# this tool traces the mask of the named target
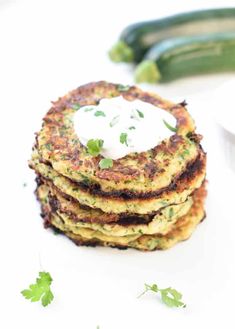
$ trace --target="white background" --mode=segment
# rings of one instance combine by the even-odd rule
[[[48,109],[51,101],[84,83],[100,80],[133,84],[132,72],[129,66],[111,64],[107,57],[107,50],[114,43],[123,27],[131,22],[158,17],[192,9],[226,5],[235,6],[235,1],[175,1],[171,0],[157,1],[64,1],[28,1],[0,0],[0,148],[1,152],[0,171],[0,212],[1,216],[0,259],[0,328],[65,328],[94,329],[99,325],[101,329],[185,328],[214,327],[235,328],[234,314],[235,272],[234,264],[235,246],[234,235],[235,230],[234,197],[235,175],[228,167],[224,157],[224,146],[213,117],[215,104],[214,97],[226,97],[215,92],[216,88],[235,74],[228,74],[199,78],[189,78],[166,85],[142,87],[152,90],[174,101],[181,101],[186,98],[189,104],[188,108],[196,120],[199,132],[204,135],[204,146],[208,154],[208,166],[209,192],[207,204],[207,219],[198,228],[190,240],[180,244],[168,251],[147,253],[130,250],[126,251],[104,248],[78,248],[68,240],[43,229],[39,207],[34,196],[34,175],[27,167],[35,132],[40,129],[42,117]],[[38,303],[31,303],[20,296],[20,291],[33,282],[41,269],[49,271],[54,279],[52,288],[55,296],[53,303],[45,309]],[[137,300],[137,296],[143,289],[144,283],[155,283],[162,287],[172,286],[183,293],[183,298],[187,305],[187,309],[169,309],[159,301],[158,297],[149,294]]]

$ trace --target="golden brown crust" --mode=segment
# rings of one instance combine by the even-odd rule
[[[106,213],[98,209],[93,209],[89,207],[81,205],[78,201],[63,193],[56,188],[53,183],[47,180],[41,178],[37,180],[37,185],[36,194],[39,201],[40,201],[40,195],[44,194],[48,195],[47,199],[51,209],[54,212],[59,211],[60,213],[68,215],[71,220],[75,223],[80,222],[87,223],[110,224],[117,224],[123,226],[146,224],[150,223],[158,213],[160,216],[162,212],[167,207],[163,207],[157,211],[147,215],[143,215],[132,213],[124,213],[118,214]],[[175,206],[173,203],[170,207]],[[172,214],[171,217],[172,220]]]
[[[187,158],[181,160],[181,168],[179,164],[179,171],[184,170],[188,163],[194,161],[199,153],[198,144],[193,142],[187,138],[187,134],[194,133],[194,124],[185,107],[180,104],[174,104],[165,100],[154,94],[142,91],[136,87],[131,87],[125,91],[120,91],[119,85],[102,82],[93,83],[80,87],[55,102],[45,117],[43,127],[37,138],[36,146],[42,158],[52,164],[53,168],[62,174],[72,179],[82,182],[84,178],[94,184],[99,184],[101,190],[105,191],[110,190],[122,189],[121,187],[128,189],[132,186],[132,189],[137,192],[143,190],[153,190],[155,186],[159,184],[160,188],[168,185],[170,180],[179,174],[177,167],[173,165],[175,172],[172,176],[160,181],[166,175],[168,167],[172,163],[173,159],[178,161],[177,158],[189,148],[191,149]],[[99,169],[99,163],[101,156],[94,157],[86,153],[86,149],[80,142],[73,128],[72,117],[76,111],[73,107],[77,102],[81,106],[97,104],[102,98],[110,98],[120,95],[129,100],[139,99],[157,106],[173,114],[177,120],[177,133],[154,148],[146,152],[128,154],[127,156],[114,161],[113,167],[105,170]]]
[[[157,250],[166,249],[171,247],[178,242],[188,239],[195,228],[205,217],[204,206],[204,200],[206,196],[207,192],[206,193],[205,182],[200,188],[196,190],[193,196],[193,205],[187,214],[179,219],[174,226],[170,232],[165,235],[160,234],[150,235],[143,235],[138,238],[134,241],[126,244],[112,242],[102,241],[97,238],[93,238],[89,239],[73,233],[68,231],[64,232],[60,231],[69,237],[73,242],[79,246],[106,246],[113,247],[121,249],[125,249],[130,247],[144,251]],[[43,217],[47,227],[50,226],[53,228],[54,226],[51,222],[54,213],[50,211],[50,209],[43,207]],[[152,246],[154,241],[154,247]]]
[[[111,199],[116,200],[120,202],[127,200],[139,201],[144,200],[150,200],[162,197],[167,197],[168,193],[170,197],[172,192],[180,193],[190,186],[196,181],[198,176],[204,176],[206,167],[206,155],[203,150],[201,150],[196,160],[192,163],[188,164],[186,171],[182,172],[175,180],[170,183],[170,185],[165,188],[150,192],[144,193],[136,193],[132,191],[127,190],[107,192],[102,191],[96,183],[92,185],[81,183],[76,182],[68,178],[66,178],[69,183],[74,190],[77,189],[87,192],[91,195],[95,195],[100,197],[104,199]],[[36,167],[32,163],[32,167],[40,178],[40,175],[45,180],[51,181],[50,179],[42,176],[40,172],[38,172]],[[40,162],[45,162],[40,160]],[[60,176],[63,177],[63,175]]]

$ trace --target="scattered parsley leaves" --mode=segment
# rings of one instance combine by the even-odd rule
[[[169,123],[167,123],[164,119],[163,122],[167,128],[173,132],[177,132],[177,128],[176,127],[172,127]]]
[[[186,149],[179,155],[180,157],[180,158],[184,160],[185,158],[185,156],[190,155],[190,153],[188,149]]]
[[[174,214],[174,210],[171,206],[169,210],[169,214],[170,220],[173,216]]]
[[[128,91],[129,90],[131,86],[127,85],[125,85],[119,84],[117,87],[118,91],[122,92],[123,91]]]
[[[53,301],[54,296],[50,288],[52,281],[53,281],[51,275],[47,272],[39,272],[39,278],[36,279],[36,283],[29,286],[29,289],[24,289],[26,290],[21,291],[21,294],[27,299],[31,300],[31,302],[41,301],[41,303],[44,307],[51,303],[52,299]]]
[[[121,133],[120,136],[119,141],[120,139],[120,143],[125,144],[127,147],[128,145],[127,139],[128,137],[127,133]]]
[[[83,111],[85,112],[89,112],[94,110],[94,108],[90,107],[87,108]]]
[[[145,284],[145,288],[144,292],[140,295],[137,297],[140,297],[146,293],[146,292],[151,291],[155,293],[160,293],[161,297],[163,303],[170,307],[186,307],[186,304],[182,302],[182,294],[176,290],[170,287],[163,289],[159,289],[157,285],[155,284],[151,285]]]
[[[118,122],[120,117],[120,115],[118,115],[114,117],[109,124],[110,128],[111,127],[115,126]]]
[[[51,143],[47,143],[46,142],[45,147],[47,150],[52,151],[52,144]]]
[[[141,110],[136,109],[137,112],[140,118],[144,118],[144,116],[143,112],[139,111]]]
[[[76,111],[80,109],[81,107],[82,106],[78,103],[74,103],[76,104],[72,104],[72,109],[74,109]]]
[[[135,130],[136,129],[135,126],[131,126],[127,129],[131,130]]]
[[[102,148],[104,141],[101,139],[90,139],[87,143],[87,149],[89,154],[93,156],[95,156],[99,155],[100,152]]]
[[[112,167],[113,165],[113,160],[109,158],[105,158],[101,160],[100,159],[99,165],[100,169],[107,169]]]
[[[130,118],[133,119],[138,120],[138,121],[142,118],[144,118],[144,116],[143,112],[139,111],[141,110],[136,109],[132,111],[132,114]]]
[[[97,117],[101,116],[104,117],[106,116],[104,112],[102,111],[96,111],[94,115]]]

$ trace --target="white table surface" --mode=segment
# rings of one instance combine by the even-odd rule
[[[167,15],[175,12],[212,6],[235,5],[235,1],[141,1],[43,1],[28,1],[0,0],[0,90],[1,118],[0,131],[1,153],[0,172],[1,192],[0,285],[1,307],[0,328],[59,328],[95,329],[99,325],[100,329],[187,328],[234,328],[235,256],[234,174],[228,167],[224,157],[224,145],[220,138],[213,116],[212,95],[216,88],[235,74],[225,74],[185,79],[166,85],[141,87],[156,92],[173,101],[187,100],[189,110],[196,120],[198,131],[204,135],[203,145],[208,153],[208,181],[207,218],[198,228],[191,239],[167,251],[145,253],[132,250],[122,251],[113,249],[77,247],[63,236],[56,236],[49,230],[43,230],[39,207],[33,193],[35,186],[33,173],[27,167],[35,132],[40,129],[42,118],[53,100],[81,84],[92,81],[105,80],[127,84],[133,83],[131,68],[125,65],[115,65],[109,62],[106,51],[113,44],[122,28],[131,22]],[[41,269],[49,271],[54,279],[52,288],[55,296],[53,303],[45,309],[38,303],[31,303],[20,296],[20,291],[32,283]],[[143,289],[144,283],[155,283],[162,287],[172,286],[183,293],[183,298],[187,305],[187,309],[169,309],[153,295],[147,295],[140,299],[135,298]]]

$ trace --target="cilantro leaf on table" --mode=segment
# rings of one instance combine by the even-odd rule
[[[161,298],[162,302],[168,306],[169,307],[186,307],[186,304],[182,302],[182,294],[176,290],[170,287],[163,289],[157,288],[159,287],[155,284],[151,285],[145,284],[145,288],[144,292],[140,295],[137,297],[140,297],[146,293],[146,292],[151,291],[155,293],[160,293]]]
[[[44,307],[50,304],[54,297],[50,287],[53,280],[49,272],[39,272],[39,276],[36,280],[36,284],[31,284],[28,289],[23,290],[21,293],[25,298],[31,300],[31,302],[36,302],[41,300],[41,303]]]

